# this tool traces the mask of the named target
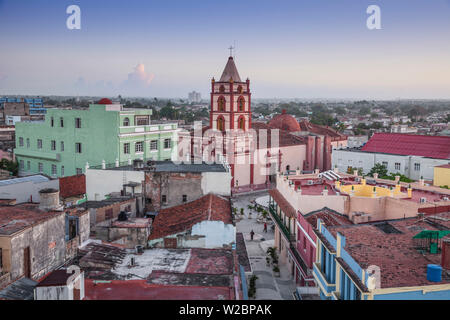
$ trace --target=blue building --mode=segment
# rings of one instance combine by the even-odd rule
[[[317,228],[313,230],[317,237],[316,250],[316,260],[313,266],[313,273],[315,281],[320,289],[320,297],[325,300],[450,300],[450,265],[449,261],[450,249],[450,213],[442,213],[434,216],[430,216],[423,218],[410,218],[399,220],[356,225],[326,227],[320,218],[317,222]]]
[[[0,97],[0,108],[3,108],[3,103],[6,102],[24,102],[28,104],[30,109],[30,115],[42,115],[46,114],[46,109],[43,104],[43,99],[41,98],[29,98],[9,97]]]

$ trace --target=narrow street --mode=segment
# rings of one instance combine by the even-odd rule
[[[257,276],[256,285],[256,300],[294,300],[293,293],[296,287],[295,282],[288,270],[284,266],[280,264],[280,277],[275,276],[272,270],[272,266],[267,266],[266,261],[266,248],[274,246],[274,232],[271,227],[273,224],[270,219],[270,215],[268,218],[268,225],[267,232],[264,232],[264,223],[257,221],[258,214],[254,209],[250,217],[248,206],[251,202],[257,198],[267,195],[267,192],[262,192],[233,197],[233,206],[237,208],[237,213],[240,218],[240,209],[244,207],[244,217],[236,223],[237,233],[242,233],[244,237],[247,251],[253,273],[252,274]],[[250,233],[252,229],[255,233],[253,241],[251,240]]]

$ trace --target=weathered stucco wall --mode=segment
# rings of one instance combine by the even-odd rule
[[[88,169],[85,174],[86,176],[86,191],[88,200],[103,200],[107,194],[114,192],[119,192],[123,189],[124,177],[127,183],[130,182],[134,182],[141,183],[145,178],[145,173],[142,171],[133,171],[111,170],[92,169]],[[135,193],[142,193],[142,186],[135,187]]]
[[[11,268],[11,280],[13,281],[24,275],[24,248],[30,247],[30,263],[31,277],[34,279],[40,278],[60,265],[64,263],[66,246],[65,239],[65,214],[62,213],[54,218],[53,218],[31,228],[25,230],[12,237],[11,244],[12,259]]]

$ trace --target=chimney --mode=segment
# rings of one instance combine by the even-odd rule
[[[443,269],[450,270],[450,239],[443,239],[442,242],[442,260],[441,265]]]
[[[48,189],[43,189],[39,191],[40,199],[39,208],[40,210],[49,211],[58,211],[62,209],[63,209],[63,207],[60,203],[59,194],[59,190],[50,188],[46,188]]]

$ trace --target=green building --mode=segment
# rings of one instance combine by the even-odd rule
[[[108,166],[120,164],[136,159],[173,160],[172,154],[176,154],[178,135],[178,129],[176,123],[150,124],[152,110],[135,110],[125,109],[120,105],[113,104],[107,99],[102,99],[96,104],[90,105],[89,109],[48,109],[45,120],[38,122],[17,122],[16,127],[16,147],[14,151],[16,158],[19,163],[19,175],[23,176],[31,174],[41,173],[54,177],[68,176],[83,173],[87,163],[91,166],[100,166],[104,164]]]

